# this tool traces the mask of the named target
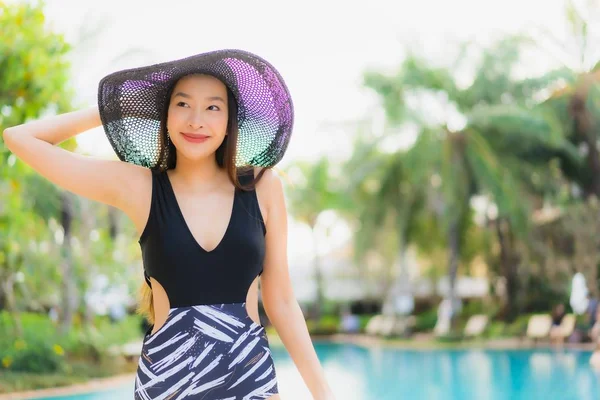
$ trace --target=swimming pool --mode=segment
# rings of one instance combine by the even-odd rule
[[[316,343],[315,346],[338,400],[358,400],[441,399],[479,400],[522,399],[597,400],[600,396],[600,373],[589,369],[590,352],[570,350],[557,351],[545,350],[397,350],[384,347],[368,348],[345,344]],[[307,400],[311,398],[285,349],[272,347],[278,377],[282,400]],[[115,390],[87,395],[48,398],[43,400],[132,400],[133,384]]]

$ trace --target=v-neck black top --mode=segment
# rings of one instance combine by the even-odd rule
[[[139,240],[141,249],[146,282],[151,285],[149,277],[156,279],[166,291],[171,307],[178,307],[205,304],[237,303],[246,301],[247,292],[254,279],[262,273],[265,250],[265,236],[266,230],[259,206],[255,190],[245,191],[236,188],[229,223],[222,239],[214,250],[206,251],[193,236],[179,206],[166,171],[152,171],[152,196],[150,212],[147,223]],[[239,175],[240,182],[247,185],[252,179],[252,169],[245,175]]]

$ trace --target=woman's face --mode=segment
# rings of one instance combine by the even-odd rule
[[[183,157],[193,161],[208,157],[216,151],[224,140],[226,133],[228,118],[227,90],[225,85],[218,79],[207,75],[189,75],[179,80],[176,84],[172,93],[168,109],[167,120],[167,128],[170,138],[177,150],[178,158]]]

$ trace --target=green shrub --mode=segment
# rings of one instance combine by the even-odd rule
[[[512,336],[521,336],[525,334],[527,329],[528,322],[531,316],[532,315],[521,315],[511,323],[506,326],[506,331],[507,335]]]
[[[436,324],[437,320],[437,309],[433,308],[420,314],[416,315],[416,320],[414,330],[416,332],[420,332],[429,331],[433,330]]]
[[[34,341],[26,344],[24,348],[13,351],[12,362],[7,364],[11,370],[16,371],[39,373],[51,373],[63,371],[65,366],[64,354],[64,350],[60,345],[56,344],[51,345],[45,342],[38,342]]]
[[[142,335],[140,328],[140,317],[136,315],[130,315],[120,322],[114,324],[109,321],[107,317],[96,317],[92,326],[75,325],[70,331],[63,335],[59,334],[56,327],[50,320],[46,314],[36,313],[21,313],[21,322],[23,332],[21,336],[15,336],[13,317],[3,310],[0,314],[0,371],[5,372],[11,371],[46,372],[60,370],[60,363],[66,364],[78,360],[89,362],[97,365],[110,360],[108,349],[114,344],[118,345],[140,339]],[[34,361],[39,358],[39,362]]]
[[[487,310],[482,300],[483,299],[472,299],[464,304],[460,314],[461,316],[467,319],[471,316],[478,314],[487,314]]]
[[[76,332],[71,332],[63,339],[64,347],[70,358],[81,359],[88,359],[99,363],[107,352],[107,348],[99,335],[93,331],[84,332],[80,331],[74,331]]]
[[[369,314],[367,315],[359,315],[359,330],[362,332],[364,332],[368,323],[374,315]]]
[[[308,319],[306,322],[309,333],[315,335],[325,335],[334,334],[338,332],[339,328],[340,320],[339,316],[332,314],[322,316],[318,322],[312,319]]]
[[[488,326],[484,334],[486,337],[491,338],[498,338],[506,336],[506,324],[500,321],[491,321]]]
[[[454,332],[452,332],[446,335],[438,336],[435,337],[435,341],[439,342],[440,343],[455,343],[463,341],[464,339],[463,335],[458,331]]]

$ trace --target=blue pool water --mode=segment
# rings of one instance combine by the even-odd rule
[[[592,371],[589,366],[590,352],[567,350],[560,351],[544,350],[397,350],[383,347],[367,348],[351,345],[316,343],[316,348],[328,379],[338,400],[387,400],[412,399],[443,400],[447,399],[474,400],[520,399],[569,400],[598,400],[600,396],[600,373]],[[282,400],[307,400],[312,399],[284,348],[272,347]],[[51,400],[132,400],[133,384],[115,390],[92,394],[67,397],[55,397]]]

